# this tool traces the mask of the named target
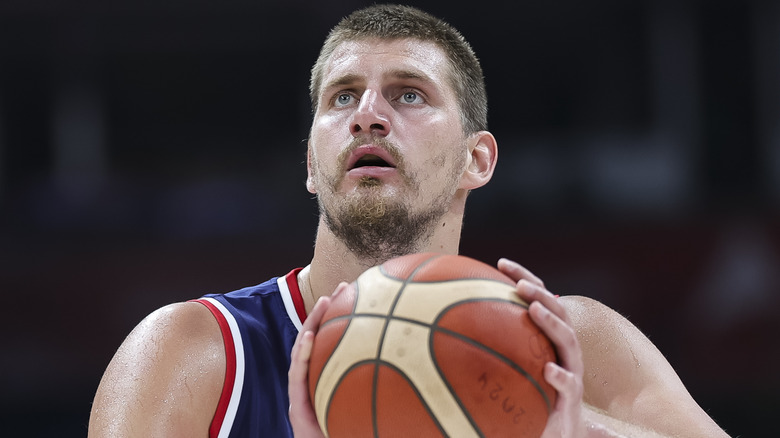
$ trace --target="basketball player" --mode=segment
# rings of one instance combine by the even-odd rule
[[[338,293],[367,268],[403,254],[426,251],[457,254],[466,194],[490,181],[497,159],[496,139],[486,130],[486,100],[481,68],[469,45],[448,25],[415,9],[392,6],[372,6],[347,17],[331,32],[312,71],[311,92],[314,114],[308,146],[308,190],[317,195],[320,213],[313,259],[308,266],[254,287],[163,307],[142,321],[118,349],[97,390],[88,431],[92,437],[157,436],[291,436],[321,436],[306,389],[306,372],[315,328],[330,303],[329,294]],[[532,318],[555,343],[560,363],[547,363],[544,377],[560,393],[545,432],[545,437],[683,436],[712,438],[726,435],[692,398],[664,357],[633,325],[605,306],[583,297],[554,297],[535,276],[514,262],[502,259],[497,267],[518,282],[517,295],[529,302]]]

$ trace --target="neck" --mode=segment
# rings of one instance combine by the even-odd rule
[[[311,310],[314,304],[320,297],[330,295],[340,282],[353,282],[366,270],[377,264],[376,260],[364,260],[353,253],[337,238],[330,231],[321,217],[318,226],[314,255],[311,264],[298,275],[298,279],[307,313]],[[462,220],[462,212],[450,212],[445,214],[439,222],[432,236],[416,248],[416,252],[433,252],[447,254],[457,254],[459,245]]]

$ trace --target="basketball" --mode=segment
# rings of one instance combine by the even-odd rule
[[[324,434],[329,437],[398,436],[486,436],[539,437],[556,398],[556,392],[543,378],[544,363],[557,360],[552,344],[531,320],[525,303],[515,295],[515,282],[495,268],[466,256],[423,253],[399,257],[365,271],[353,284],[334,297],[315,336],[309,368],[309,391],[316,415]]]

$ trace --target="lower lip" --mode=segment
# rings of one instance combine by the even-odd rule
[[[379,179],[387,178],[397,174],[398,172],[396,168],[389,167],[369,166],[360,167],[352,169],[347,173],[350,178],[358,179],[364,177],[371,177]]]

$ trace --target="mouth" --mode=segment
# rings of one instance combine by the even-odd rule
[[[364,167],[373,167],[396,168],[396,161],[385,149],[369,145],[359,147],[352,152],[347,163],[347,169],[351,170]]]
[[[356,161],[352,167],[352,169],[363,167],[371,166],[378,167],[393,167],[386,161],[380,157],[376,155],[371,154],[367,154]]]

